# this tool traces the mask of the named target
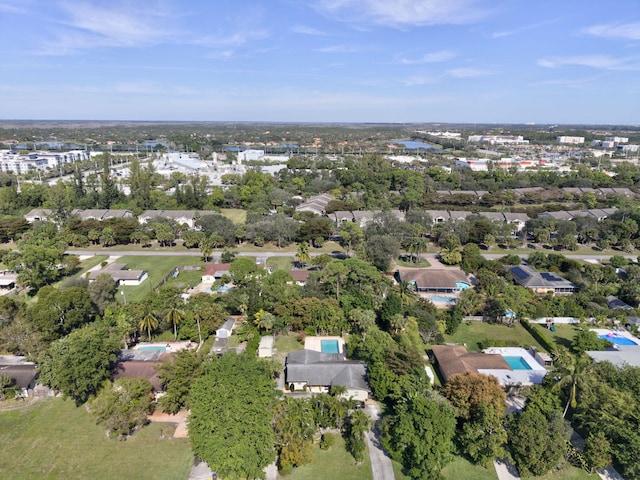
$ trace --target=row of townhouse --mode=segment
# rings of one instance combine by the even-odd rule
[[[588,193],[592,193],[600,197],[616,196],[633,197],[637,195],[630,188],[621,187],[612,188],[610,187],[597,188],[577,187],[563,187],[559,189],[568,194],[575,196],[580,196]],[[481,190],[437,190],[435,193],[442,196],[467,195],[473,196],[480,198],[492,192]],[[544,191],[544,187],[529,187],[525,188],[508,189],[519,197],[529,194]]]
[[[495,212],[481,212],[461,211],[439,210],[424,210],[430,216],[434,224],[441,223],[451,220],[465,220],[468,216],[477,215],[492,221],[503,222],[514,225],[514,231],[521,231],[530,217],[525,213]],[[353,222],[363,227],[374,220],[383,211],[375,210],[370,210],[366,211],[336,211],[327,216],[338,225],[347,222]],[[401,221],[405,221],[405,213],[399,210],[391,210],[387,211]]]
[[[148,210],[136,217],[141,224],[146,224],[158,218],[173,221],[180,225],[186,225],[190,228],[194,228],[198,219],[204,216],[211,215],[218,215],[219,213],[215,211],[183,210]],[[129,210],[99,209],[87,209],[85,210],[77,209],[72,211],[72,215],[83,221],[88,220],[96,220],[101,221],[113,218],[134,218],[133,213]],[[32,223],[39,221],[46,221],[51,217],[52,211],[48,209],[33,209],[23,217],[29,222]]]

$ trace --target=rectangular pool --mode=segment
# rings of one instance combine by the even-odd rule
[[[632,340],[626,337],[618,335],[600,335],[599,338],[606,340],[612,343],[617,345],[628,346],[638,346],[638,344]]]
[[[151,345],[147,345],[147,346],[142,345],[138,347],[138,350],[155,351],[165,351],[166,353],[166,347],[164,346]]]
[[[513,370],[533,370],[532,368],[526,361],[523,357],[519,356],[502,356],[505,360]]]
[[[322,353],[331,354],[339,354],[339,344],[337,340],[321,340],[321,349]]]

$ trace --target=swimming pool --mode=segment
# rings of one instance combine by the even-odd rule
[[[599,338],[606,340],[612,343],[617,345],[628,346],[638,346],[638,343],[624,336],[616,335],[600,335]]]
[[[532,368],[526,361],[523,357],[519,356],[502,356],[505,360],[513,370],[533,370]]]
[[[438,296],[431,296],[430,295],[429,300],[437,302],[448,303],[452,303],[450,304],[456,303],[456,299],[454,298]]]
[[[153,345],[140,345],[139,347],[138,345],[138,350],[157,351],[165,351],[166,353],[166,348],[165,346]]]
[[[223,285],[218,287],[214,290],[217,292],[224,292],[228,291],[232,288],[231,286]],[[207,286],[205,289],[205,291],[210,292],[212,291],[212,287],[211,286]]]
[[[322,353],[331,354],[338,354],[339,352],[339,344],[337,340],[321,340],[321,349]]]

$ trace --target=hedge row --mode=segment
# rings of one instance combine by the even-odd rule
[[[553,353],[556,349],[556,344],[551,340],[547,337],[537,324],[530,324],[527,320],[521,319],[521,323],[526,330],[535,338],[542,347],[550,353]]]

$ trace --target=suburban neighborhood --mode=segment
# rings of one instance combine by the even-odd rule
[[[170,139],[164,137],[154,153],[95,151],[58,156],[61,162],[51,166],[33,159],[55,156],[12,155],[12,161],[26,164],[2,176],[0,307],[0,432],[14,432],[11,439],[0,436],[9,450],[25,441],[58,441],[35,427],[18,428],[42,416],[58,436],[58,422],[81,426],[79,453],[90,458],[92,442],[126,455],[153,455],[170,478],[319,478],[327,467],[339,477],[382,480],[436,478],[639,478],[637,417],[640,352],[639,326],[640,170],[636,157],[613,163],[602,174],[602,159],[591,166],[561,156],[566,140],[494,143],[506,152],[531,148],[530,157],[553,151],[557,170],[540,161],[525,169],[495,163],[490,170],[440,151],[414,152],[410,163],[379,151],[321,160],[316,154],[284,152],[285,169],[260,170],[271,163],[256,145],[234,152],[220,147],[202,156],[175,157]],[[66,467],[62,456],[47,470],[30,470],[29,477],[59,478]],[[226,172],[214,182],[207,180],[207,168]],[[20,477],[3,458],[10,479]],[[95,467],[86,467],[77,478],[87,478]],[[136,466],[132,478],[148,478]]]

